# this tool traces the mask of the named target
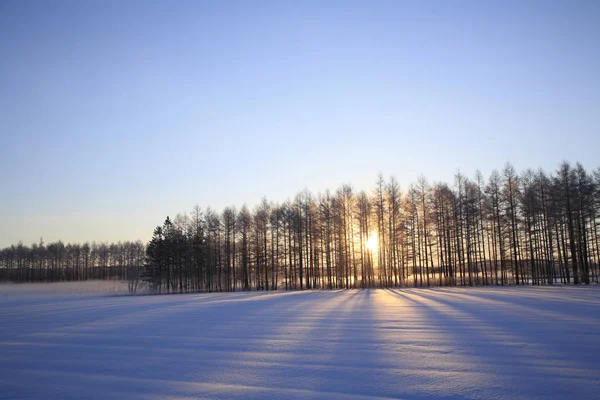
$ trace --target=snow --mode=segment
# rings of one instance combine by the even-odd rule
[[[223,399],[375,399],[379,398],[428,399],[484,399],[597,398],[600,393],[600,287],[534,287],[368,290],[284,292],[252,292],[151,296],[112,296],[66,292],[61,296],[25,287],[21,290],[0,286],[0,398],[21,399],[187,399],[198,398]]]

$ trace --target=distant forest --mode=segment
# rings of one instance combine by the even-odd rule
[[[510,163],[500,172],[494,170],[486,182],[478,171],[472,179],[458,173],[452,183],[430,183],[423,177],[402,192],[394,177],[385,180],[380,174],[373,190],[356,192],[350,185],[315,195],[306,190],[280,205],[264,200],[253,209],[228,207],[219,213],[210,208],[195,207],[190,213],[180,214],[156,227],[149,243],[136,242],[89,244],[38,243],[29,247],[20,243],[0,250],[0,280],[16,282],[48,282],[96,279],[118,279],[128,281],[132,293],[143,283],[156,293],[248,290],[366,288],[376,287],[575,284],[598,282],[600,250],[598,229],[600,212],[600,169],[589,173],[578,162],[574,167],[564,161],[553,174],[528,169],[519,175]]]

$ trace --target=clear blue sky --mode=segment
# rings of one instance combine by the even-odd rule
[[[306,186],[315,193],[348,182],[358,189],[371,189],[379,172],[397,177],[404,188],[423,174],[431,181],[450,181],[458,170],[471,177],[478,167],[486,176],[509,160],[519,169],[542,167],[551,172],[563,159],[578,160],[591,169],[600,166],[600,1],[359,1],[71,1],[0,1],[0,246],[44,240],[85,241],[148,240],[154,227],[168,215],[190,210],[195,203],[220,209],[227,205],[257,204],[263,196],[281,202]]]

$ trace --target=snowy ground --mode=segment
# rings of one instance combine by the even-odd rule
[[[523,288],[432,289],[251,293],[153,296],[35,295],[0,288],[0,398],[107,399],[275,398],[296,399],[422,398],[435,399],[539,399],[556,398],[591,399],[600,397],[600,287],[529,287]]]

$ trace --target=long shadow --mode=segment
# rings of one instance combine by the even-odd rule
[[[310,301],[295,305],[284,322],[276,328],[272,336],[257,340],[253,353],[260,359],[250,360],[242,353],[233,356],[228,364],[233,365],[233,368],[225,368],[222,373],[216,371],[214,375],[206,377],[202,382],[238,382],[246,387],[259,389],[263,395],[266,388],[279,387],[285,384],[285,390],[303,390],[304,396],[312,397],[317,393],[336,393],[331,385],[319,385],[328,376],[336,345],[340,339],[335,328],[344,317],[349,305],[353,304],[360,292],[348,291],[338,292],[317,292],[312,294]],[[251,370],[240,374],[240,370],[249,366]],[[315,377],[315,371],[319,372],[319,379]]]
[[[192,307],[215,305],[220,301],[237,301],[250,298],[266,299],[267,294],[255,292],[253,293],[189,294],[177,296],[165,296],[114,298],[99,297],[80,299],[72,299],[66,302],[51,303],[33,308],[17,309],[10,312],[0,311],[0,316],[5,322],[0,328],[0,334],[7,337],[12,332],[21,336],[25,333],[48,333],[48,326],[52,327],[51,332],[58,333],[72,332],[80,329],[116,326],[125,323],[131,324],[144,318],[157,318],[172,312],[177,312]]]
[[[369,310],[370,316],[368,320],[370,348],[361,355],[367,359],[365,368],[369,390],[379,390],[379,395],[395,398],[412,399],[443,399],[468,398],[479,388],[475,385],[469,387],[470,383],[482,381],[488,377],[481,373],[466,370],[464,365],[469,365],[470,359],[464,355],[456,352],[456,347],[443,332],[436,314],[423,304],[397,290],[384,289],[371,292],[372,301]]]
[[[531,297],[525,293],[533,289],[527,288],[507,291],[482,289],[478,287],[478,291],[456,289],[432,290],[426,293],[434,294],[441,293],[440,300],[453,298],[475,303],[479,306],[475,311],[483,307],[490,307],[497,320],[504,315],[513,318],[517,317],[525,321],[536,319],[539,324],[548,324],[552,327],[556,327],[556,322],[584,325],[586,329],[596,330],[600,329],[600,309],[580,304],[575,304],[567,297],[563,296],[562,302],[553,304],[547,301],[545,295],[538,293],[537,297]]]
[[[270,330],[277,325],[278,319],[296,315],[317,299],[328,295],[324,292],[295,292],[287,294],[280,292],[276,295],[264,295],[245,296],[238,301],[215,301],[209,304],[186,297],[188,303],[149,308],[153,312],[136,319],[134,313],[123,320],[119,317],[110,321],[108,331],[101,325],[90,326],[84,330],[76,329],[75,333],[63,332],[50,340],[38,338],[37,343],[14,344],[10,347],[2,346],[6,350],[0,363],[3,379],[7,379],[14,374],[30,374],[40,377],[40,381],[52,386],[56,384],[40,376],[46,374],[56,376],[65,393],[74,387],[73,374],[88,380],[128,377],[132,380],[149,380],[199,383],[203,381],[210,383],[216,371],[227,371],[228,366],[244,370],[243,358],[252,359],[253,355],[262,356],[272,348],[264,345],[265,337],[269,341]],[[144,313],[150,310],[144,306]]]
[[[356,289],[351,292],[340,306],[331,312],[321,320],[321,325],[315,331],[327,337],[321,344],[326,356],[320,365],[315,366],[319,371],[319,380],[316,385],[312,386],[315,392],[325,394],[325,398],[341,396],[357,396],[361,398],[379,397],[384,398],[397,398],[400,394],[396,382],[396,373],[388,368],[390,364],[385,356],[387,344],[377,335],[382,323],[376,312],[377,290],[369,289]]]
[[[508,287],[488,287],[466,288],[436,288],[435,291],[446,293],[450,295],[465,294],[467,295],[480,296],[518,305],[529,305],[533,304],[537,307],[549,311],[553,311],[564,308],[566,304],[573,304],[587,306],[595,306],[600,305],[600,287],[550,286],[512,286]]]
[[[490,313],[481,312],[478,303],[457,303],[441,295],[437,295],[434,291],[409,289],[404,292],[425,305],[439,318],[444,320],[449,334],[453,335],[463,351],[475,359],[476,364],[501,378],[508,386],[517,389],[519,394],[528,393],[533,395],[555,396],[559,395],[570,397],[577,393],[585,397],[598,388],[598,384],[593,378],[595,370],[599,369],[587,357],[575,359],[567,353],[546,345],[538,340],[550,326],[541,329],[537,326],[531,327],[531,321],[521,320],[518,314],[503,318],[496,318]],[[528,322],[529,325],[523,333],[521,326]]]
[[[140,398],[364,398],[377,396],[408,399],[491,398],[589,398],[600,392],[598,366],[591,363],[582,364],[546,344],[544,333],[573,333],[542,319],[529,319],[518,308],[499,319],[474,296],[463,297],[425,289],[377,290],[323,291],[216,296],[180,303],[159,304],[155,311],[135,320],[135,312],[129,312],[111,326],[96,325],[85,329],[57,332],[54,338],[24,345],[1,345],[0,384],[8,398],[49,397],[48,393],[60,393],[62,398]],[[590,360],[597,362],[598,351],[590,348]],[[142,313],[152,310],[152,305],[144,304]],[[27,386],[22,384],[24,375],[31,377]],[[599,331],[587,333],[598,339]]]

